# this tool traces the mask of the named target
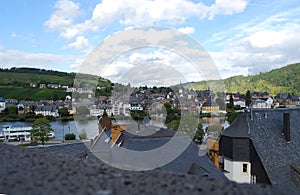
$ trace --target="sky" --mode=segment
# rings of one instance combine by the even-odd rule
[[[0,60],[1,68],[22,67],[30,67],[71,72],[80,72],[86,60],[95,49],[106,42],[111,42],[114,35],[132,28],[147,26],[169,28],[179,32],[192,39],[205,50],[217,68],[221,78],[227,78],[231,76],[256,74],[264,72],[290,64],[300,62],[300,5],[298,0],[161,0],[62,0],[2,0],[0,6]],[[157,76],[155,83],[160,78],[180,73],[185,81],[196,81],[200,79],[209,79],[205,75],[201,77],[201,71],[194,70],[190,62],[178,52],[167,48],[149,48],[135,49],[117,56],[110,55],[112,59],[102,75],[115,82],[141,73],[133,69],[138,64],[142,64],[139,69],[146,70]],[[161,75],[157,73],[161,69],[158,67],[164,67]],[[176,81],[161,81],[170,84]]]

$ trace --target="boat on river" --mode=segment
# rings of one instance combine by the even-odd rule
[[[3,125],[2,128],[4,140],[9,141],[31,141],[31,133],[32,127],[30,126],[14,127],[11,125]],[[55,133],[53,132],[52,132],[48,134],[48,137],[51,139],[55,137]]]

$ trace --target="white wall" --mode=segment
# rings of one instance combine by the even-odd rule
[[[240,183],[250,183],[251,181],[251,164],[248,162],[244,162],[232,161],[228,159],[224,159],[224,170],[228,172],[229,173],[225,173],[225,176],[230,180]],[[247,164],[247,171],[245,174],[243,171],[243,164]]]
[[[0,112],[2,112],[6,107],[5,102],[0,102]]]

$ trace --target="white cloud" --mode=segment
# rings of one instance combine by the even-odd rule
[[[70,0],[60,0],[56,2],[54,6],[55,10],[51,15],[50,17],[44,24],[48,29],[53,30],[58,30],[64,38],[71,38],[71,37],[68,32],[69,30],[74,24],[75,19],[79,16],[81,12],[79,3],[76,3]],[[75,34],[77,33],[72,33]]]
[[[76,59],[73,63],[70,64],[70,68],[74,70],[78,70],[83,61],[83,58],[78,58],[80,59]]]
[[[224,32],[213,35],[211,40],[205,43],[206,44],[218,45],[223,49],[219,51],[213,51],[215,55],[214,59],[219,67],[226,69],[226,77],[242,73],[243,74],[255,74],[261,72],[269,71],[272,69],[281,67],[288,64],[295,63],[300,61],[300,33],[299,35],[300,27],[300,8],[297,8],[279,13],[259,22],[256,19],[247,23],[235,27]]]
[[[65,55],[58,55],[46,53],[29,53],[22,51],[14,50],[10,50],[0,46],[0,63],[3,69],[4,68],[8,68],[13,66],[16,67],[30,67],[39,68],[52,69],[55,67],[59,70],[69,69],[68,68],[70,63],[75,60],[75,56]]]
[[[177,30],[185,34],[191,34],[195,33],[195,28],[191,27],[182,27],[184,28],[180,28]]]
[[[58,31],[62,37],[70,39],[88,32],[97,30],[102,27],[104,27],[114,22],[124,25],[124,27],[129,26],[139,26],[162,25],[174,26],[185,23],[187,19],[194,18],[206,19],[204,18],[212,19],[217,15],[230,15],[244,11],[244,10],[247,5],[247,0],[233,0],[231,1],[227,0],[225,5],[222,0],[216,0],[214,4],[210,5],[205,5],[201,2],[196,3],[190,0],[140,0],[136,1],[128,0],[104,0],[95,6],[91,17],[80,23],[74,23],[76,19],[81,12],[79,4],[68,0],[60,0],[55,5],[55,10],[45,24],[49,29]],[[184,32],[193,33],[193,29],[187,27]]]
[[[69,45],[65,48],[74,48],[79,50],[84,49],[85,49],[89,46],[89,42],[88,39],[87,39],[83,36],[78,36],[75,41],[75,42],[68,44]]]
[[[236,13],[240,13],[244,11],[248,3],[248,0],[216,0],[214,4],[213,5],[209,7],[209,13],[208,11],[209,19],[213,19],[216,15],[231,15]]]

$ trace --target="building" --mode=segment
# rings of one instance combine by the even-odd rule
[[[245,183],[251,183],[250,164],[250,139],[248,133],[248,129],[247,122],[246,118],[241,115],[239,115],[235,121],[227,128],[223,132],[220,141],[220,155],[222,160],[221,167],[223,167],[226,176],[231,180],[238,182]]]
[[[121,115],[125,116],[129,116],[130,115],[129,110],[131,108],[133,108],[130,104],[121,102],[118,102],[112,105],[112,111],[115,116]]]
[[[113,123],[110,130],[110,123],[108,117],[103,117],[99,124],[99,133],[93,141],[90,147],[90,151],[97,157],[109,164],[122,169],[133,170],[146,170],[157,169],[172,172],[187,174],[197,175],[205,177],[223,180],[227,180],[223,173],[217,168],[213,164],[206,155],[202,156],[199,156],[199,147],[186,135],[176,135],[174,131],[158,127],[142,125],[138,129],[138,124],[134,123],[128,124],[126,125],[114,124]],[[177,154],[179,148],[180,148],[187,143],[186,148],[185,148]]]
[[[57,107],[55,106],[50,106],[38,105],[35,110],[36,111],[34,111],[36,115],[40,114],[44,116],[50,116],[57,117],[59,116]]]
[[[220,153],[221,163],[228,178],[237,182],[256,183],[263,183],[284,187],[288,190],[297,191],[299,192],[300,188],[300,125],[299,121],[300,115],[300,109],[261,109],[257,110],[252,110],[249,112],[241,113],[231,125],[223,131],[220,140]]]
[[[211,97],[209,96],[206,101],[207,102],[204,102],[201,109],[202,111],[202,113],[216,113],[220,111],[220,107],[219,106],[216,102],[212,101]]]
[[[273,100],[270,96],[269,98],[263,99],[257,98],[259,99],[252,99],[252,108],[266,108],[270,109],[272,107],[273,103]]]
[[[5,99],[1,97],[0,98],[0,114],[6,107]]]

